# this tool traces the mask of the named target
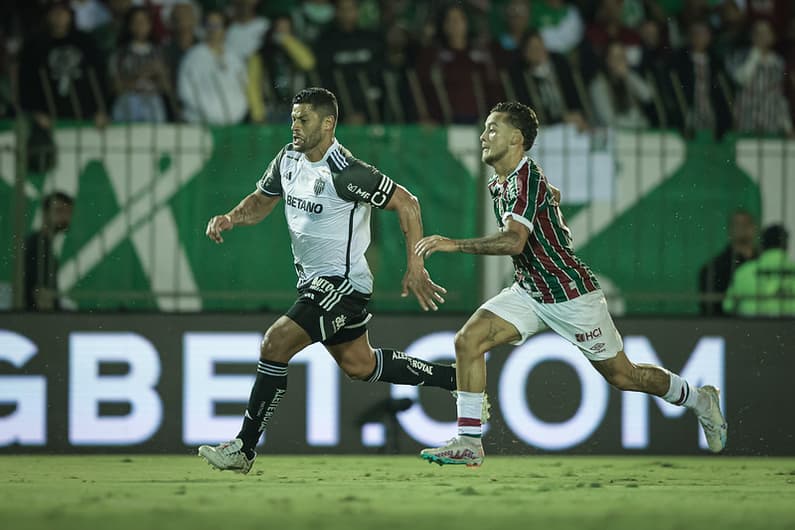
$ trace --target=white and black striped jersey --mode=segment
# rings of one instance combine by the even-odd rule
[[[319,276],[339,276],[348,279],[355,289],[363,293],[372,293],[373,279],[364,255],[370,243],[370,212],[372,206],[384,208],[396,189],[395,183],[375,168],[353,157],[350,152],[335,140],[319,162],[312,162],[289,144],[281,150],[267,168],[257,184],[257,189],[265,195],[282,197],[285,202],[285,214],[290,234],[299,288]]]

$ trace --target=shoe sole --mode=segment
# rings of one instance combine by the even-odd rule
[[[431,463],[435,463],[440,466],[445,465],[466,465],[466,467],[474,468],[479,467],[482,465],[483,460],[466,462],[467,461],[458,460],[427,454],[420,454],[421,458]]]

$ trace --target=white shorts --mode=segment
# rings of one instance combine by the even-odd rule
[[[613,358],[618,352],[623,351],[623,341],[611,318],[603,292],[599,289],[565,302],[553,303],[539,303],[522,287],[515,283],[510,287],[506,288],[497,295],[484,303],[480,308],[490,311],[502,319],[514,325],[520,334],[520,339],[512,344],[521,344],[533,335],[549,328],[579,348],[590,361],[598,361]]]

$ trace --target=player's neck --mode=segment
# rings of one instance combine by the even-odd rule
[[[493,167],[500,182],[504,181],[515,169],[524,155],[523,151],[518,153],[510,153],[494,163],[492,167]]]
[[[320,161],[333,143],[335,138],[331,137],[331,138],[322,140],[313,148],[305,153],[306,158],[311,162],[316,162]]]

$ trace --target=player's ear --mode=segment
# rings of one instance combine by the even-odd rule
[[[334,116],[330,115],[329,115],[325,117],[323,121],[323,125],[325,130],[333,130],[335,126],[335,120]]]
[[[514,129],[516,130],[513,130],[511,136],[510,145],[519,145],[523,144],[523,138],[521,133],[518,129]]]

